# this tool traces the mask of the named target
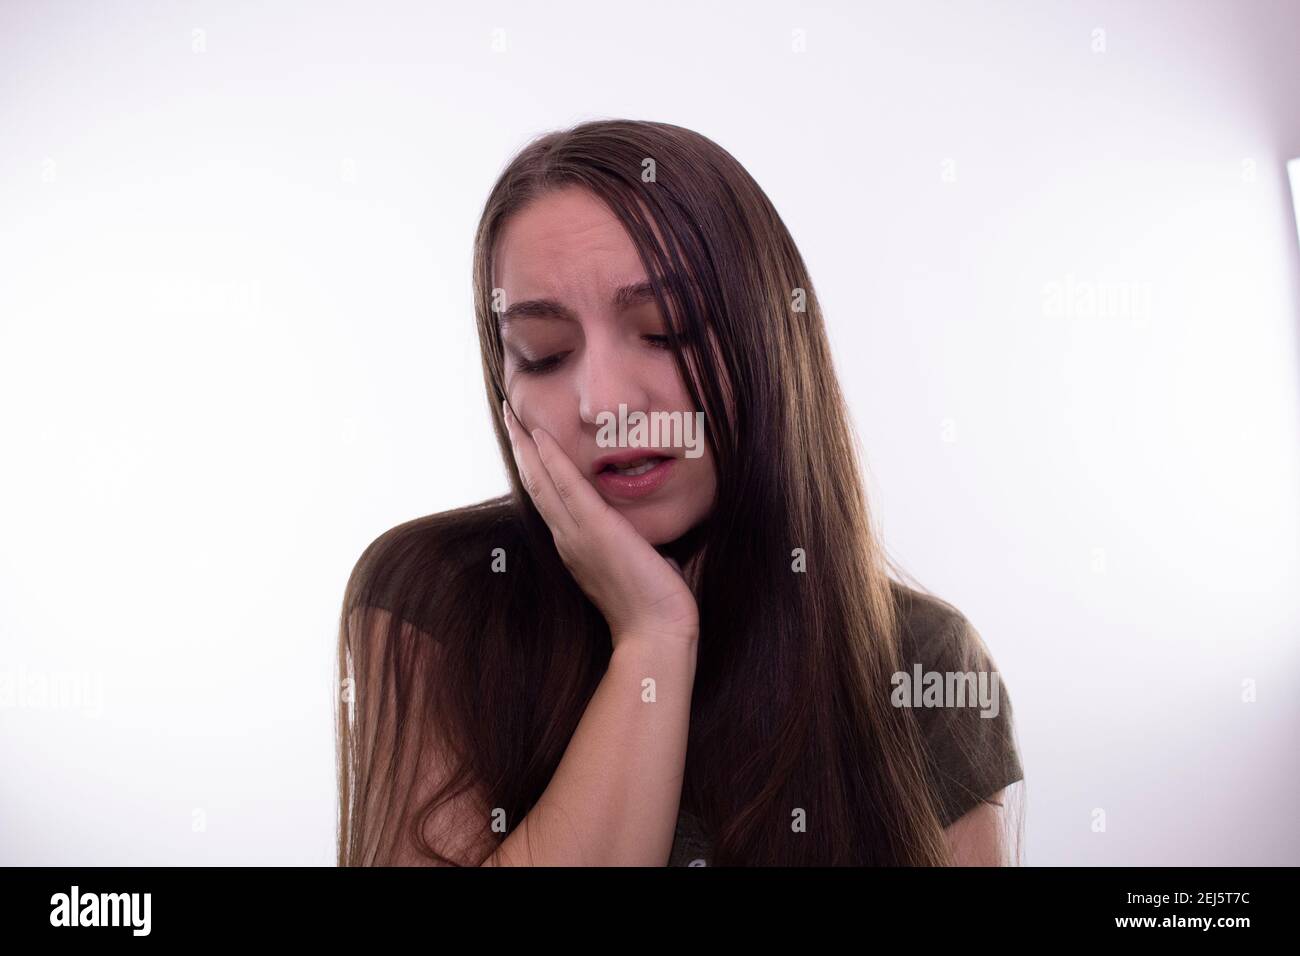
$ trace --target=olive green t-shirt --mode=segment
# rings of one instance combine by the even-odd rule
[[[984,800],[1024,776],[1014,737],[1010,698],[997,675],[997,708],[995,716],[980,716],[989,709],[978,706],[915,706],[925,702],[914,693],[909,697],[921,731],[942,824],[946,827]],[[903,671],[910,674],[980,672],[995,675],[994,663],[979,634],[958,610],[939,599],[891,580],[899,616]],[[364,603],[386,608],[436,633],[436,627],[422,619],[423,612],[408,606],[411,592],[428,592],[429,585],[411,574],[428,573],[438,565],[423,556],[441,550],[434,544],[447,532],[436,524],[443,516],[429,516],[399,526],[380,536],[363,555],[353,572],[354,581],[363,584]],[[711,861],[709,841],[694,815],[684,811],[679,816],[668,866],[708,865]],[[459,534],[476,541],[483,527],[498,528],[508,519],[508,510],[490,501],[472,511],[482,516]]]
[[[962,614],[943,601],[892,581],[900,610],[901,644],[904,671],[913,679],[903,690],[896,689],[900,698],[909,700],[920,725],[931,772],[934,778],[942,826],[947,827],[988,797],[1024,777],[1015,738],[1010,698],[980,635]],[[921,676],[928,672],[986,675],[982,693],[968,680],[964,706],[925,706],[925,698],[913,689],[919,664]],[[679,815],[668,866],[700,866],[712,863],[710,843],[695,815],[683,810]]]

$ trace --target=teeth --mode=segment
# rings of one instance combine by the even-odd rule
[[[611,468],[617,473],[624,476],[637,476],[646,473],[654,468],[658,463],[658,459],[646,458],[634,462],[630,462],[625,465],[611,465]]]

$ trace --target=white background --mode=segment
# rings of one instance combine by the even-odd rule
[[[507,486],[483,395],[470,296],[470,242],[487,190],[509,157],[534,134],[595,117],[653,118],[698,130],[735,154],[770,195],[809,262],[868,462],[875,507],[892,553],[924,583],[965,610],[991,647],[1013,700],[1028,781],[1026,862],[1037,864],[1299,864],[1300,630],[1300,255],[1284,161],[1300,154],[1300,2],[830,4],[4,3],[0,10],[0,668],[11,688],[0,714],[0,864],[332,864],[335,809],[332,709],[335,629],[345,578],[366,543],[397,522],[500,494]],[[43,703],[28,678],[86,677],[92,697]],[[1116,313],[1089,311],[1087,293],[1130,299]]]

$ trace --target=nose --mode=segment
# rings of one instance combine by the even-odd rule
[[[577,379],[579,392],[579,411],[582,422],[599,427],[601,413],[607,412],[617,418],[619,405],[626,404],[628,412],[638,410],[647,411],[649,395],[636,370],[635,366],[616,344],[605,344],[589,339],[580,361],[580,371]]]

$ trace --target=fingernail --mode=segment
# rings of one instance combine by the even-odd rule
[[[535,442],[540,444],[539,434],[540,432],[540,428],[535,428],[530,433],[534,441]]]

